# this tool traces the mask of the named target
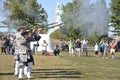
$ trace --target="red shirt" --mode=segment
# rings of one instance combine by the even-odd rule
[[[111,49],[115,49],[116,45],[117,44],[113,43],[112,42]]]

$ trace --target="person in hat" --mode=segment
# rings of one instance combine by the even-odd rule
[[[30,42],[35,41],[39,41],[41,37],[41,35],[40,37],[38,33],[33,36],[31,32],[29,31],[27,31],[21,34],[21,36],[22,34],[25,39],[26,41],[26,46],[28,50],[27,53],[27,63],[26,68],[27,66],[26,72],[25,70],[27,78],[30,79],[31,78],[31,74],[32,68],[34,64],[34,58],[32,54],[33,54],[30,46]]]
[[[16,30],[18,31],[15,33],[15,42],[14,40],[15,49],[14,56],[15,62],[14,75],[17,76],[18,76],[19,70],[19,62],[20,58],[19,51],[20,43],[20,39],[23,39],[23,36],[20,34],[25,31],[25,28],[20,27]]]
[[[23,38],[18,39],[19,44],[18,42],[19,46],[18,45],[19,49],[18,51],[20,52],[18,52],[19,56],[19,61],[18,65],[19,69],[19,73],[18,76],[19,80],[22,80],[23,76],[23,72],[26,76],[27,74],[27,66],[28,52],[28,47],[26,45],[26,39],[28,34],[29,33],[25,31],[21,33],[22,37]]]

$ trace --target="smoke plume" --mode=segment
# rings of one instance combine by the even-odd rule
[[[88,35],[90,36],[95,34],[99,36],[103,35],[107,35],[108,31],[108,18],[107,13],[108,15],[107,10],[107,8],[105,3],[104,1],[106,0],[96,0],[96,2],[94,3],[90,3],[90,0],[79,0],[82,1],[82,5],[80,9],[79,7],[80,10],[78,10],[77,14],[81,17],[83,26],[81,29],[82,29],[82,35],[86,35],[84,36]]]
[[[66,32],[64,31],[69,29],[65,29],[69,27],[70,30],[76,28],[76,26],[79,30],[80,28],[80,35],[85,36],[89,36],[96,35],[98,36],[107,35],[108,31],[108,20],[109,22],[108,15],[108,11],[105,0],[94,0],[96,2],[93,2],[93,0],[75,0],[78,1],[75,3],[77,3],[76,5],[73,1],[73,8],[77,9],[75,10],[75,14],[73,11],[69,12],[71,11],[64,12],[62,18],[63,16],[63,21],[65,24],[65,28],[61,30],[64,32]]]

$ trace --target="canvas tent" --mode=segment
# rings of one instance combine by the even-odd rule
[[[48,42],[47,51],[49,52],[53,52],[54,51],[54,47],[52,42],[50,38],[50,35],[48,34],[39,34],[41,37],[42,38],[38,41],[39,43],[38,51],[42,51],[42,46],[43,40],[46,40],[47,44]],[[35,42],[31,42],[31,49],[33,49],[33,45],[37,43],[36,40]]]

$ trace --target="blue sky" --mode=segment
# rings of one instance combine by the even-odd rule
[[[38,3],[42,4],[43,8],[45,8],[46,12],[47,10],[48,16],[48,23],[52,23],[55,22],[55,15],[56,5],[58,1],[61,5],[63,4],[64,6],[67,2],[71,2],[73,0],[38,0]],[[0,0],[0,10],[2,9],[3,5],[3,1],[6,1],[4,0]],[[108,8],[109,6],[109,4],[111,0],[106,0],[107,4]],[[0,14],[0,21],[3,19]],[[94,2],[96,0],[91,0]],[[2,11],[0,11],[0,12],[1,12]]]
[[[64,6],[67,2],[71,2],[73,0],[38,0],[38,2],[42,4],[43,8],[44,7],[48,14],[48,23],[56,22],[55,21],[55,14],[56,6],[58,2],[62,5],[63,4]]]

